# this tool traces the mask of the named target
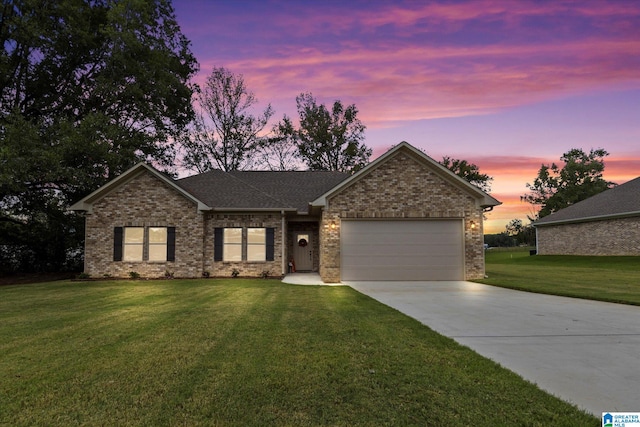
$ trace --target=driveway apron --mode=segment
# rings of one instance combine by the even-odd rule
[[[451,281],[447,282],[345,282],[351,287],[414,318],[439,333],[449,337],[513,371],[547,391],[599,417],[602,412],[640,412],[640,307],[523,292],[469,282]]]

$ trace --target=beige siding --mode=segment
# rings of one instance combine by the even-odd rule
[[[342,221],[341,230],[341,280],[369,280],[373,281],[396,280],[464,280],[463,241],[463,225],[461,220],[431,220],[356,220]]]

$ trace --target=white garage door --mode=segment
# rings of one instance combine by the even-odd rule
[[[343,281],[372,280],[464,280],[463,239],[463,229],[462,220],[396,221],[355,221],[342,221],[341,230],[341,275]]]

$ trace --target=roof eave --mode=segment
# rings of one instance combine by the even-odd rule
[[[485,195],[481,204],[481,208],[492,207],[502,205],[502,202],[499,201],[493,197],[488,194],[485,193]]]
[[[604,215],[600,215],[578,218],[550,221],[539,223],[534,222],[532,225],[536,227],[541,227],[553,225],[558,225],[580,223],[598,221],[606,220],[611,219],[616,219],[633,217],[640,216],[640,211],[634,211],[630,212],[625,212],[621,213]]]
[[[208,209],[212,212],[284,212],[296,212],[301,213],[295,208],[288,207],[284,208],[280,207],[268,208],[252,208],[230,207],[214,207]]]

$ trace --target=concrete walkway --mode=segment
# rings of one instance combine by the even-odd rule
[[[288,273],[282,280],[283,283],[299,285],[312,285],[335,286],[345,286],[341,283],[324,283],[317,272],[304,272],[302,273]]]
[[[547,391],[600,417],[604,411],[640,412],[640,307],[536,294],[516,291],[469,282],[346,282],[353,288],[416,319],[439,333],[449,337],[513,371]]]

